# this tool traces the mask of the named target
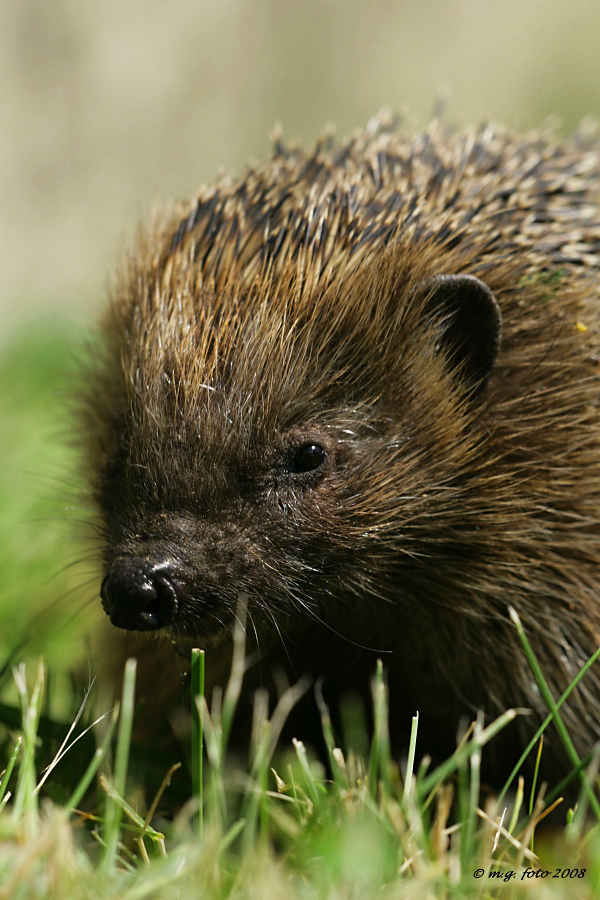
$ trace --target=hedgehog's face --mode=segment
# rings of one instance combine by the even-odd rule
[[[96,491],[106,528],[105,571],[101,592],[104,609],[117,627],[142,631],[166,629],[179,646],[215,646],[227,637],[241,600],[247,606],[251,631],[263,642],[267,635],[290,634],[309,623],[312,615],[331,624],[345,598],[379,592],[378,560],[391,554],[380,550],[388,539],[405,535],[407,559],[420,553],[408,544],[423,521],[436,467],[445,486],[448,468],[442,454],[462,440],[463,426],[446,409],[443,423],[435,405],[447,398],[440,384],[454,380],[469,381],[468,393],[479,386],[493,368],[500,338],[500,314],[492,294],[480,281],[462,276],[427,280],[417,308],[435,324],[424,324],[422,350],[413,327],[410,341],[398,338],[398,347],[407,347],[404,362],[393,345],[376,350],[387,355],[375,383],[360,355],[363,332],[341,331],[355,340],[346,355],[325,344],[311,356],[303,345],[293,372],[295,356],[273,328],[268,331],[268,344],[249,316],[246,334],[236,332],[224,366],[214,355],[199,368],[197,344],[183,344],[191,329],[179,329],[176,354],[160,358],[146,337],[125,369],[118,412],[107,424],[106,452]],[[414,375],[419,366],[426,377]]]
[[[350,436],[331,427],[292,428],[245,453],[243,459],[220,453],[214,445],[204,456],[204,473],[186,472],[181,452],[178,465],[174,460],[176,448],[169,449],[173,470],[153,473],[128,461],[121,471],[113,465],[102,498],[109,541],[105,552],[106,572],[101,589],[102,603],[114,626],[139,631],[166,629],[178,647],[196,646],[215,647],[227,638],[240,602],[246,604],[252,632],[263,641],[269,632],[288,630],[307,620],[307,613],[321,606],[314,593],[329,593],[347,556],[343,513],[354,487],[349,473],[352,453]],[[164,478],[171,496],[156,490],[156,478]]]

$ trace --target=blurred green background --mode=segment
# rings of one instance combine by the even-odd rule
[[[187,196],[222,168],[239,170],[249,159],[269,155],[269,132],[280,122],[286,136],[310,145],[326,124],[335,123],[339,134],[361,127],[381,107],[409,111],[417,125],[426,122],[438,97],[448,95],[447,119],[460,125],[495,119],[517,128],[533,127],[552,115],[565,131],[586,116],[599,114],[599,0],[382,0],[136,0],[83,3],[78,0],[4,0],[0,5],[0,185],[0,242],[2,259],[0,353],[0,662],[26,636],[25,655],[43,648],[49,661],[63,667],[86,654],[83,636],[93,608],[100,615],[93,564],[70,565],[90,549],[79,542],[86,529],[77,521],[88,516],[78,498],[82,488],[68,440],[70,427],[68,396],[77,382],[77,356],[99,305],[119,247],[156,204]]]

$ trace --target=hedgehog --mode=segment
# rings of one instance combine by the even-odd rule
[[[248,167],[241,177],[226,176],[141,230],[116,279],[100,327],[101,345],[87,371],[78,421],[85,471],[101,534],[101,599],[113,626],[138,634],[156,691],[193,645],[207,649],[207,668],[221,678],[231,651],[231,630],[242,602],[246,610],[247,653],[254,659],[246,690],[305,675],[318,680],[332,708],[348,692],[364,693],[379,657],[388,675],[391,740],[401,749],[411,715],[420,711],[419,749],[439,758],[454,748],[458,727],[481,711],[488,721],[511,706],[531,710],[505,730],[488,755],[492,780],[513,764],[547,712],[508,614],[515,608],[556,699],[600,643],[600,465],[599,362],[600,164],[597,139],[582,129],[566,139],[544,131],[518,135],[493,125],[454,133],[436,120],[416,135],[383,114],[340,144],[327,133],[309,153],[275,135],[271,160]],[[600,675],[594,667],[566,702],[562,714],[580,755],[587,755],[600,733]],[[549,730],[543,757],[549,770],[564,775],[570,766],[555,732]],[[314,704],[310,690],[293,726],[297,737],[311,734]]]

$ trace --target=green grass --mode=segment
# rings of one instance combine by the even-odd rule
[[[27,676],[24,665],[15,671],[22,721],[20,734],[6,745],[6,771],[0,784],[0,898],[73,897],[316,897],[479,897],[524,895],[536,873],[546,897],[596,896],[600,886],[600,848],[597,828],[575,817],[559,834],[552,849],[533,847],[536,820],[542,809],[501,826],[502,811],[491,801],[480,811],[478,764],[495,729],[476,725],[468,741],[442,766],[432,772],[402,773],[392,757],[387,736],[387,691],[380,667],[373,686],[376,725],[367,758],[328,743],[332,767],[330,778],[299,741],[273,755],[271,736],[279,730],[277,709],[269,718],[266,703],[258,695],[248,766],[229,766],[227,752],[228,735],[243,676],[243,631],[237,629],[235,662],[225,693],[209,709],[202,695],[193,699],[194,723],[192,741],[197,753],[205,741],[208,764],[189,779],[190,798],[171,820],[156,813],[169,793],[169,771],[158,794],[146,807],[142,801],[131,737],[134,708],[135,662],[127,662],[120,708],[92,727],[99,744],[68,799],[63,804],[44,797],[50,781],[68,782],[64,769],[70,750],[56,764],[46,781],[37,767],[43,752],[37,734],[43,706],[45,671],[41,665]],[[79,722],[68,742],[90,734]],[[460,819],[454,817],[452,798],[458,799]],[[567,879],[553,877],[557,869],[569,871]],[[280,700],[284,707],[294,699],[293,694]],[[99,723],[108,725],[101,739]],[[324,734],[330,733],[325,715]]]
[[[510,710],[486,728],[477,720],[451,758],[434,770],[419,758],[417,719],[407,763],[400,767],[389,746],[386,682],[380,666],[373,685],[374,731],[370,737],[350,723],[344,750],[336,745],[327,708],[319,696],[329,772],[297,741],[286,747],[278,739],[285,717],[303,689],[292,686],[269,716],[265,695],[257,694],[248,760],[232,762],[226,751],[244,674],[243,631],[238,628],[230,682],[208,707],[203,697],[203,654],[194,657],[191,743],[178,749],[176,764],[154,759],[159,768],[157,786],[150,791],[142,751],[133,741],[135,664],[128,663],[119,707],[97,711],[96,685],[85,696],[69,673],[85,664],[86,600],[97,591],[80,586],[87,572],[69,567],[83,552],[72,536],[78,530],[72,457],[53,423],[69,424],[66,400],[73,369],[67,349],[74,337],[60,328],[47,328],[16,343],[0,363],[4,393],[0,401],[0,449],[6,464],[0,475],[2,563],[0,653],[0,774],[0,874],[0,900],[43,898],[287,898],[361,898],[534,896],[589,897],[600,896],[600,813],[593,787],[599,754],[581,772],[581,800],[574,815],[560,807],[554,832],[542,840],[536,822],[542,811],[532,787],[513,782],[510,801],[482,801],[478,772],[489,743],[516,713]],[[561,702],[551,697],[524,635],[524,651],[568,749],[571,743],[560,717]],[[571,747],[573,767],[581,766]],[[43,649],[46,667],[36,660]]]
[[[51,322],[31,327],[11,344],[0,358],[0,530],[0,600],[2,619],[0,631],[0,660],[8,658],[16,651],[18,658],[32,658],[42,652],[54,672],[65,672],[81,658],[81,637],[85,627],[84,604],[96,593],[81,591],[80,586],[92,573],[82,565],[75,565],[84,554],[81,543],[76,542],[75,520],[87,514],[82,510],[74,455],[68,444],[71,428],[69,401],[76,364],[73,349],[77,344],[75,331],[63,322]]]

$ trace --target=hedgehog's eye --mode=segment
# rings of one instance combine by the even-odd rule
[[[308,442],[296,448],[290,462],[290,472],[295,473],[304,473],[312,471],[318,468],[324,462],[327,457],[327,453],[323,447],[316,443]]]

